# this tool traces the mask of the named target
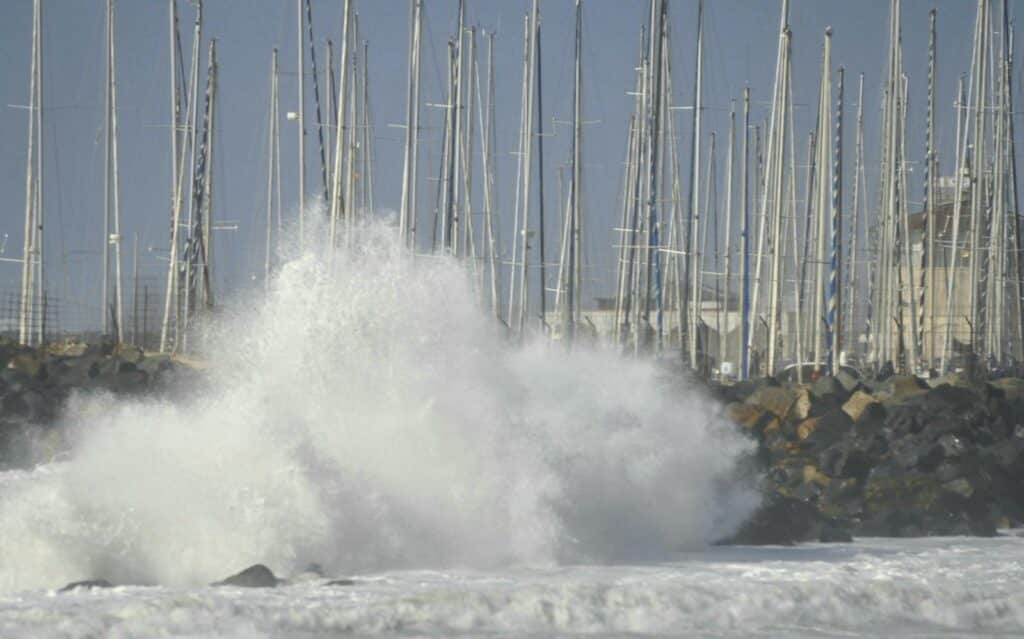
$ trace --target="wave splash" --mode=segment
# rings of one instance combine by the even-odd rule
[[[654,363],[624,359],[598,347],[567,352],[541,342],[512,347],[480,309],[462,266],[444,258],[409,259],[383,224],[361,228],[358,249],[330,263],[321,247],[292,257],[280,267],[265,297],[225,312],[208,331],[205,348],[211,365],[205,386],[186,402],[78,397],[67,407],[67,423],[73,445],[70,460],[0,477],[0,591],[53,587],[74,579],[101,576],[117,583],[202,584],[258,561],[288,575],[315,561],[330,573],[413,567],[490,566],[514,563],[603,562],[664,557],[681,547],[696,547],[732,529],[757,503],[750,486],[734,479],[737,462],[750,446],[726,426],[713,402],[671,380]]]

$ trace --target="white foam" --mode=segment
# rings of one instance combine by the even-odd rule
[[[719,548],[677,556],[674,562],[642,565],[506,568],[494,570],[401,571],[357,577],[355,586],[328,588],[322,579],[268,590],[196,588],[128,588],[56,595],[37,593],[0,599],[0,635],[14,637],[228,637],[437,636],[484,637],[507,636],[556,637],[575,635],[745,638],[842,637],[1015,637],[1024,634],[1024,539],[879,540],[829,547],[814,545],[797,548]]]
[[[183,404],[79,397],[67,412],[73,447],[69,461],[31,473],[3,476],[0,505],[0,592],[52,587],[77,579],[101,577],[114,582],[186,586],[206,583],[259,561],[288,574],[313,561],[336,573],[409,567],[489,566],[541,562],[599,562],[665,555],[678,547],[697,547],[735,525],[755,504],[750,488],[731,480],[735,461],[749,446],[724,425],[713,403],[664,376],[653,363],[623,359],[599,349],[571,353],[539,342],[513,348],[479,308],[465,272],[450,259],[409,259],[392,240],[393,229],[370,225],[359,235],[360,250],[338,258],[332,275],[324,251],[312,250],[283,264],[265,300],[236,303],[203,337],[212,367],[207,388]]]

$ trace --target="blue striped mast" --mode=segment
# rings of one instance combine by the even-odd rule
[[[828,365],[833,375],[838,374],[841,337],[840,312],[842,301],[842,292],[838,285],[842,278],[841,268],[842,262],[841,236],[842,214],[842,158],[843,124],[844,80],[845,71],[841,66],[838,71],[836,118],[832,183],[831,232],[831,255],[827,325]]]

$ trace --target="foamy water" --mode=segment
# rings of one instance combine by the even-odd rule
[[[203,343],[211,366],[208,382],[187,402],[129,401],[100,397],[76,398],[67,409],[66,426],[73,446],[66,460],[26,472],[0,475],[0,593],[36,591],[87,578],[185,589],[199,586],[260,561],[287,575],[315,562],[332,574],[415,568],[439,569],[663,560],[682,548],[698,548],[730,531],[757,503],[749,485],[735,478],[736,463],[751,447],[720,418],[720,408],[649,362],[629,360],[595,348],[572,352],[540,342],[513,347],[498,324],[484,314],[462,268],[446,258],[409,259],[392,240],[394,230],[372,225],[361,232],[358,250],[332,261],[320,250],[294,256],[283,264],[268,293],[237,304],[193,343]],[[109,605],[164,608],[167,597],[192,599],[188,589],[110,595]]]
[[[1020,637],[1024,631],[1024,538],[888,540],[833,546],[810,545],[796,548],[718,548],[678,555],[670,562],[637,565],[575,566],[487,570],[401,571],[356,575],[355,586],[327,587],[324,579],[312,579],[271,590],[200,588],[130,587],[66,594],[42,592],[0,597],[0,635],[7,637],[273,637],[304,638],[342,636],[530,637],[591,636],[767,637]]]

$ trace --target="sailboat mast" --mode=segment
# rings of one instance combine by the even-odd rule
[[[180,116],[179,112],[180,106],[178,82],[177,41],[178,22],[177,7],[177,0],[169,0],[169,39],[171,119],[171,234],[168,269],[166,282],[164,314],[161,327],[160,352],[168,352],[169,328],[173,301],[176,308],[177,292],[177,270],[180,220],[179,138]]]
[[[109,102],[109,156],[111,175],[111,201],[107,203],[112,205],[109,218],[111,223],[108,245],[113,247],[114,255],[114,280],[116,339],[118,343],[124,341],[123,301],[122,278],[119,191],[118,134],[115,46],[115,21],[113,0],[108,0],[108,80]]]
[[[321,99],[314,36],[311,0],[305,0],[306,24],[309,43],[310,64],[310,74],[313,86],[314,108],[315,114],[320,162],[321,184],[325,204],[328,198],[327,160],[325,147],[324,120],[321,107]]]
[[[406,112],[405,150],[399,227],[399,234],[402,242],[411,249],[415,246],[416,190],[416,167],[418,140],[420,61],[420,43],[422,23],[422,0],[411,0],[411,10],[408,67],[408,86]]]
[[[298,110],[297,115],[298,137],[298,226],[300,250],[304,246],[305,236],[305,192],[306,186],[305,171],[305,63],[304,48],[305,44],[304,27],[305,14],[302,0],[296,0],[297,16],[297,66]]]
[[[749,354],[747,346],[750,327],[749,318],[750,287],[749,276],[749,254],[750,250],[749,223],[749,152],[750,104],[750,90],[748,86],[744,89],[743,106],[743,130],[742,153],[741,188],[741,285],[740,324],[738,348],[739,362],[738,376],[740,380],[746,380],[748,373],[748,360]]]
[[[575,5],[574,87],[573,100],[572,179],[570,188],[568,265],[567,292],[567,340],[571,346],[575,338],[578,304],[576,298],[581,278],[580,270],[579,245],[581,234],[581,167],[582,163],[581,144],[582,112],[582,75],[581,71],[582,41],[582,0],[576,0]]]
[[[103,207],[104,217],[101,241],[102,257],[101,317],[104,337],[111,334],[111,309],[109,303],[110,265],[111,203],[110,181],[111,161],[111,64],[111,34],[112,0],[106,0],[104,63],[105,74],[104,79],[104,154]]]
[[[269,293],[272,249],[272,235],[274,212],[273,206],[275,165],[275,157],[278,119],[279,115],[277,110],[278,96],[278,50],[276,46],[272,51],[269,130],[267,192],[266,229],[265,245],[264,282],[265,288]]]
[[[41,228],[41,157],[42,153],[41,100],[41,0],[34,0],[33,9],[32,46],[31,55],[28,141],[26,165],[26,196],[22,261],[21,304],[19,322],[19,342],[25,345],[32,345],[37,337],[33,333],[33,323],[36,312],[41,311],[34,290],[37,263],[41,263],[40,243],[42,238]]]
[[[330,227],[329,238],[331,255],[335,252],[337,245],[338,225],[341,217],[346,215],[346,204],[342,195],[343,155],[346,96],[346,84],[348,75],[349,33],[349,26],[351,11],[351,0],[344,0],[343,13],[340,71],[339,86],[338,90],[336,124],[334,133],[335,137],[335,146],[330,198]]]
[[[538,4],[538,12],[535,16],[534,25],[535,74],[536,94],[536,126],[537,148],[538,218],[539,268],[540,319],[542,332],[547,331],[546,305],[547,297],[545,219],[544,158],[544,145],[543,122],[544,118],[543,103],[543,90],[541,32],[541,24]]]
[[[703,16],[704,4],[703,0],[698,0],[697,19],[696,58],[694,84],[695,99],[693,108],[691,142],[691,151],[690,210],[687,226],[688,255],[686,256],[690,313],[687,320],[688,350],[691,370],[698,370],[697,333],[700,318],[700,310],[697,306],[698,291],[697,284],[702,267],[698,255],[698,236],[700,221],[700,152],[702,129],[703,101]]]
[[[833,165],[832,178],[832,188],[830,266],[828,314],[827,325],[830,339],[828,360],[832,375],[838,374],[841,362],[840,357],[842,342],[842,326],[841,313],[843,294],[841,289],[842,275],[842,267],[843,181],[843,129],[845,68],[839,67],[838,77]]]
[[[728,316],[732,259],[732,247],[731,242],[733,210],[732,206],[734,150],[735,142],[735,101],[730,104],[728,142],[726,158],[725,228],[725,236],[723,288],[723,292],[719,308],[720,315],[724,313],[725,329],[719,333],[719,364],[720,376],[725,377],[721,369],[723,363],[727,361],[728,355]]]

